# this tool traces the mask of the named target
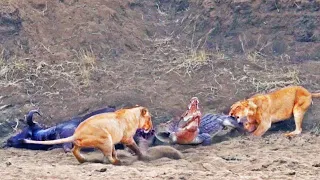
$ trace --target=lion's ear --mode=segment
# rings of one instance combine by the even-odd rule
[[[141,109],[141,116],[145,116],[148,110],[146,108],[142,108],[144,109]]]
[[[256,109],[257,107],[257,105],[253,102],[252,101],[248,101],[248,105],[253,108]]]

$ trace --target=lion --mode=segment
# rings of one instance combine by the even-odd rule
[[[295,123],[295,130],[291,132],[285,134],[286,137],[290,137],[298,135],[302,132],[302,122],[305,114],[312,102],[312,98],[320,98],[320,93],[310,93],[308,90],[301,86],[288,86],[269,93],[270,94],[258,94],[253,96],[248,99],[243,100],[237,102],[232,105],[230,110],[229,115],[237,119],[238,123],[242,122],[244,124],[244,128],[249,132],[253,132],[253,135],[258,136],[262,136],[271,126],[271,124],[277,122],[289,119],[293,114]]]
[[[98,114],[90,117],[78,125],[73,135],[67,138],[49,141],[36,141],[25,139],[23,142],[33,144],[43,144],[48,145],[65,143],[69,142],[73,142],[74,146],[72,150],[73,154],[77,160],[81,163],[87,162],[86,160],[80,153],[81,148],[86,147],[90,147],[99,149],[103,153],[104,157],[103,161],[105,164],[108,160],[111,164],[116,165],[120,165],[121,163],[117,156],[114,144],[121,143],[125,145],[130,149],[137,155],[139,159],[143,159],[144,157],[133,138],[136,131],[139,128],[143,129],[146,133],[153,129],[152,121],[151,120],[151,116],[148,109],[141,106],[137,106],[132,108],[122,109],[113,112]]]

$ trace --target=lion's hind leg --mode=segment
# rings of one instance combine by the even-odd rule
[[[288,137],[292,137],[301,134],[302,130],[302,122],[305,114],[307,110],[310,106],[312,101],[311,97],[309,98],[300,98],[298,102],[296,104],[293,109],[293,114],[295,122],[295,126],[296,126],[295,130],[289,133],[286,133],[285,136]]]
[[[80,146],[79,148],[79,146],[75,144],[72,150],[73,155],[74,155],[79,162],[79,163],[83,163],[86,162],[86,159],[82,156],[80,152],[81,148]]]
[[[105,142],[100,144],[96,147],[104,154],[104,162],[105,164],[107,160],[108,161],[112,164],[115,165],[121,165],[121,161],[117,158],[117,156],[116,152],[115,147],[112,141],[111,135],[108,135],[106,139],[102,140]]]

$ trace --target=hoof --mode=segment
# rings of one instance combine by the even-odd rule
[[[65,153],[71,152],[73,147],[71,146],[73,145],[66,144],[65,143],[62,147]]]
[[[68,149],[63,149],[65,153],[68,153],[72,151],[72,149],[66,148]]]

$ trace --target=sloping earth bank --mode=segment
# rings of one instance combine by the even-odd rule
[[[153,113],[155,122],[164,121],[181,112],[192,96],[198,96],[204,112],[225,113],[233,102],[259,92],[267,91],[273,88],[294,84],[300,84],[312,91],[319,90],[319,55],[319,2],[315,1],[207,1],[177,0],[173,1],[159,0],[153,1],[133,0],[129,1],[75,0],[52,1],[40,0],[1,1],[0,16],[0,40],[2,44],[0,80],[1,126],[1,138],[9,134],[16,123],[17,118],[22,118],[29,109],[39,108],[46,118],[37,120],[41,123],[52,125],[67,118],[108,105],[114,105],[118,108],[135,104],[140,104],[149,107]],[[309,121],[313,123],[319,110],[314,107],[313,113],[309,113]]]

